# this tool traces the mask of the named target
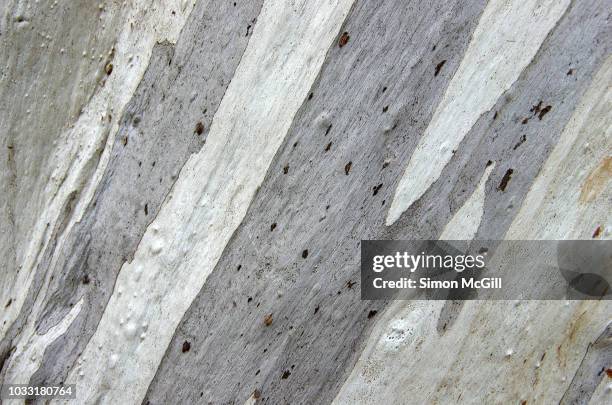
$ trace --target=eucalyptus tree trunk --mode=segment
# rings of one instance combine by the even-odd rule
[[[0,25],[0,181],[3,192],[0,197],[0,355],[0,383],[39,386],[74,385],[77,403],[307,403],[521,403],[610,403],[612,396],[611,304],[606,300],[361,300],[360,249],[362,240],[509,240],[609,239],[612,226],[612,91],[610,1],[532,0],[363,1],[353,0],[121,1],[59,1],[5,0]]]

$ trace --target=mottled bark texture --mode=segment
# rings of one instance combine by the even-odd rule
[[[392,0],[373,2],[347,0],[139,1],[120,3],[7,1],[3,3],[0,27],[0,139],[1,143],[0,254],[3,258],[0,349],[0,383],[76,384],[78,403],[356,403],[603,403],[611,400],[609,302],[525,302],[513,316],[511,303],[391,302],[360,300],[359,278],[361,239],[512,239],[609,238],[611,226],[611,38],[609,1],[482,0],[431,2]],[[409,338],[401,349],[387,349],[381,342],[396,329]],[[494,354],[517,341],[526,342],[514,357]],[[487,357],[472,348],[483,342]],[[501,386],[493,376],[500,375],[510,383]]]

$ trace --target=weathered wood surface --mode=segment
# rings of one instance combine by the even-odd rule
[[[612,204],[612,71],[610,1],[495,0],[424,2],[412,1],[301,0],[215,1],[46,2],[4,1],[0,26],[0,177],[0,254],[4,260],[0,281],[0,383],[76,383],[79,403],[455,403],[608,403],[612,397],[612,381],[602,369],[611,367],[610,302],[371,302],[359,300],[360,239],[581,239],[610,237]]]

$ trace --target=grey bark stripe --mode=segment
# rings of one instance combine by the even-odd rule
[[[334,46],[329,52],[319,78],[298,114],[243,222],[227,246],[221,259],[182,321],[149,388],[145,402],[156,403],[178,402],[183,403],[203,402],[224,403],[245,401],[257,387],[269,403],[326,403],[332,400],[356,357],[361,340],[371,324],[368,314],[383,305],[359,301],[358,286],[346,283],[357,281],[359,239],[382,234],[384,219],[383,202],[394,188],[385,184],[374,197],[372,188],[380,183],[392,183],[398,174],[397,164],[382,169],[384,160],[411,148],[424,128],[459,62],[484,6],[483,2],[451,2],[437,8],[421,10],[416,2],[390,1],[373,8],[362,2],[355,6],[340,32],[347,31],[351,39],[342,47]],[[447,58],[443,74],[435,76],[435,65]],[[264,326],[263,317],[272,313],[274,321],[270,327]],[[165,384],[170,379],[189,382],[189,386]],[[190,342],[190,351],[182,353],[184,341]],[[344,171],[348,162],[353,162],[347,176]]]
[[[43,274],[52,271],[54,278],[44,312],[38,317],[38,331],[43,333],[65,316],[81,295],[85,298],[85,305],[66,333],[47,348],[42,366],[31,379],[32,384],[61,382],[95,330],[110,295],[118,272],[124,262],[130,258],[147,226],[153,219],[187,158],[204,145],[210,123],[246,47],[251,33],[245,27],[254,25],[263,1],[244,2],[235,6],[229,1],[220,5],[207,1],[197,3],[176,45],[158,44],[154,49],[149,67],[125,113],[113,146],[113,154],[92,203],[81,222],[73,229],[61,251],[61,258],[53,269],[48,268],[56,244],[51,245],[37,271],[36,280],[44,280]],[[34,287],[29,292],[30,297],[13,327],[2,343],[2,353],[9,353],[12,341],[29,313],[32,302],[40,287]],[[202,133],[195,128],[199,121],[204,125]]]

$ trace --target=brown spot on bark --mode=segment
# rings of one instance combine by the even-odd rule
[[[524,118],[521,122],[523,125],[528,123],[529,119],[530,118]]]
[[[261,396],[261,392],[257,389],[255,389],[252,395],[254,399],[259,399]]]
[[[612,177],[612,156],[606,156],[587,177],[581,188],[580,199],[581,202],[586,203],[592,202],[595,198],[599,196],[605,188],[606,185]]]
[[[190,342],[186,341],[185,340],[182,346],[182,353],[185,353],[189,351],[191,346]]]
[[[592,238],[597,238],[601,235],[602,227],[600,226],[598,226],[595,230],[592,236]]]
[[[606,369],[606,373],[608,377],[608,378],[612,378],[612,369],[608,368]]]
[[[113,69],[113,64],[111,63],[107,63],[105,67],[105,72],[108,76],[109,75],[112,73]]]
[[[437,64],[435,68],[435,71],[434,76],[437,76],[446,62],[446,60],[443,60]]]
[[[264,322],[265,326],[270,326],[273,322],[273,314],[271,313],[265,316],[264,317]]]
[[[373,187],[373,196],[376,196],[379,190],[382,188],[383,184],[384,183],[382,183],[378,184],[379,185]]]
[[[539,111],[538,118],[540,120],[553,108],[551,107],[553,106],[549,105],[543,108],[543,109]]]
[[[543,102],[540,100],[538,104],[533,106],[530,110],[533,114],[533,115],[537,115],[541,110],[542,104]]]
[[[349,161],[345,166],[344,171],[345,169],[345,174],[348,175],[349,175],[349,173],[351,169],[352,165],[352,161]]]
[[[526,141],[526,135],[522,135],[518,142],[514,145],[513,150],[515,150]]]
[[[345,32],[340,36],[338,44],[340,48],[341,48],[346,45],[349,41],[350,37],[348,33],[346,32]]]
[[[508,169],[504,175],[498,187],[499,190],[503,192],[506,188],[511,178],[513,173],[513,169]]]
[[[201,135],[203,133],[204,129],[204,124],[203,126],[202,122],[198,122],[195,127],[195,128],[194,132],[198,135]]]

